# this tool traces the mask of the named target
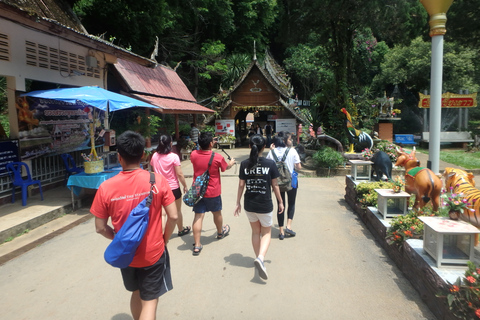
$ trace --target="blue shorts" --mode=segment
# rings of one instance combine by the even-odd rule
[[[209,211],[214,212],[222,210],[222,201],[221,196],[216,196],[218,197],[210,198],[202,198],[198,203],[194,205],[193,210],[196,213],[204,213]]]

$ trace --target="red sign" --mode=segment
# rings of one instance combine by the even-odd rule
[[[442,95],[442,100],[441,104],[442,108],[457,108],[476,107],[477,105],[476,97],[477,93],[471,94],[458,94],[446,93]],[[420,108],[430,108],[430,96],[428,95],[419,94],[420,96],[420,100],[418,106]]]

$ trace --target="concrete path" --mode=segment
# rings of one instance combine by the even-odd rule
[[[168,246],[171,258],[174,289],[160,298],[157,319],[289,319],[435,319],[417,293],[373,238],[368,230],[344,202],[345,177],[321,178],[300,178],[295,217],[293,227],[298,236],[280,241],[275,219],[271,245],[265,261],[270,280],[264,281],[257,276],[253,263],[253,251],[250,241],[250,226],[244,214],[237,218],[232,217],[238,182],[233,169],[222,180],[224,222],[231,226],[231,234],[223,240],[214,240],[215,230],[211,215],[207,214],[203,227],[202,242],[205,248],[198,257],[192,256],[192,234],[180,238],[174,235]],[[103,253],[109,241],[95,234],[93,220],[89,220],[42,244],[36,248],[0,266],[0,307],[2,319],[131,319],[129,307],[130,295],[123,287],[119,270],[111,267],[104,262]],[[229,152],[238,159],[246,157],[247,149],[236,149]],[[186,223],[193,221],[193,214],[184,206],[183,211]],[[183,162],[184,171],[188,176],[189,164]]]

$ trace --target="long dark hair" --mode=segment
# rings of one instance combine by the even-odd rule
[[[172,148],[171,145],[172,141],[172,137],[169,135],[161,135],[159,141],[159,143],[156,149],[156,152],[160,154],[168,154],[170,153]]]
[[[248,170],[252,169],[257,163],[259,154],[263,149],[265,146],[265,140],[262,135],[256,134],[255,134],[250,137],[250,141],[249,143],[251,148],[250,155],[248,160],[249,160],[247,167]]]
[[[276,148],[277,147],[287,147],[288,143],[288,139],[292,136],[291,135],[290,133],[285,131],[280,131],[282,132],[278,132],[276,136],[273,138],[273,142]]]

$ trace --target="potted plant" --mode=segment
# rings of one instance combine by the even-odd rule
[[[453,187],[450,187],[450,193],[443,193],[441,197],[443,205],[448,209],[448,214],[451,220],[458,220],[462,211],[467,208],[471,205],[464,197],[464,193],[453,193]],[[473,210],[472,208],[468,210]]]

